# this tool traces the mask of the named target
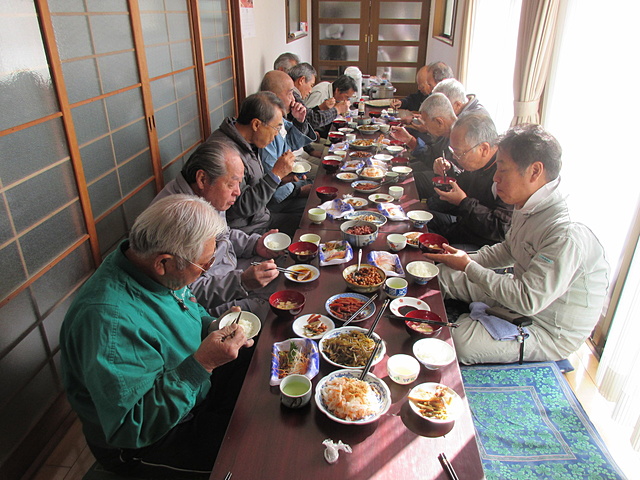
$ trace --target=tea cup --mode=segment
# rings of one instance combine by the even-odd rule
[[[407,240],[405,236],[401,234],[394,233],[387,235],[386,241],[391,251],[398,252],[406,247]]]
[[[407,293],[408,286],[408,282],[404,278],[398,277],[391,277],[386,279],[385,283],[383,288],[388,297],[393,299],[405,296]]]
[[[390,186],[388,190],[390,195],[395,199],[393,200],[398,200],[401,198],[404,193],[404,188],[400,186]]]
[[[324,209],[320,208],[313,208],[308,211],[308,217],[311,221],[311,222],[315,224],[319,224],[325,220],[326,218],[326,212]]]
[[[283,379],[280,384],[280,398],[283,405],[289,408],[300,408],[308,404],[311,398],[312,388],[311,382],[306,376],[298,374],[290,374]]]
[[[315,234],[304,234],[300,236],[300,241],[314,243],[315,245],[319,245],[321,238],[319,235]]]

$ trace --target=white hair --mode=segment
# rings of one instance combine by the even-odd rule
[[[179,257],[178,268],[183,269],[187,264],[181,260],[187,260],[195,262],[202,256],[206,242],[222,233],[226,227],[224,220],[209,202],[196,196],[183,194],[176,194],[164,198],[151,205],[138,216],[131,230],[129,238],[131,250],[143,258],[148,258],[154,255],[165,253]]]
[[[424,100],[419,109],[420,113],[424,113],[429,119],[442,118],[454,121],[457,119],[451,103],[447,97],[441,93],[433,93]]]
[[[458,102],[462,104],[466,104],[467,100],[465,89],[462,83],[455,79],[449,78],[450,79],[445,79],[438,83],[433,89],[432,93],[442,93],[448,98],[452,105]]]

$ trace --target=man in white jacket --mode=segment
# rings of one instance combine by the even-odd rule
[[[463,251],[446,246],[446,254],[424,254],[428,258],[442,263],[439,279],[444,296],[470,302],[482,302],[490,306],[501,306],[532,319],[524,345],[524,361],[560,360],[577,350],[591,332],[600,317],[608,285],[608,267],[601,244],[588,228],[571,220],[566,203],[558,188],[560,182],[561,148],[556,139],[537,124],[512,127],[498,142],[497,169],[494,178],[500,198],[515,207],[511,227],[504,242],[483,248],[475,254],[469,255]],[[485,363],[514,363],[520,358],[520,343],[514,340],[500,341],[490,335],[484,325],[468,316],[460,316],[458,329],[451,329],[459,361],[466,364]],[[514,274],[497,274],[493,269],[513,266]]]
[[[264,246],[264,237],[278,230],[270,230],[263,235],[246,233],[226,226],[225,230],[217,239],[215,260],[208,270],[189,286],[200,304],[206,308],[212,315],[217,316],[234,304],[263,318],[269,312],[268,297],[274,290],[270,284],[279,275],[273,260],[276,255]],[[244,177],[244,166],[238,152],[232,144],[216,140],[211,140],[199,146],[189,158],[177,178],[168,183],[156,197],[153,202],[170,195],[177,194],[195,195],[206,199],[225,219],[225,213],[233,204],[240,193],[240,183]],[[257,266],[250,266],[251,260],[262,260],[268,258]]]

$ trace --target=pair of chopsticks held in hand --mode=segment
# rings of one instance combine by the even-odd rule
[[[234,338],[237,328],[236,330],[229,334],[224,336],[221,338],[221,342],[223,342],[228,339],[230,338]],[[228,325],[238,324],[242,314],[242,311],[240,311],[234,320]]]
[[[279,272],[296,276],[297,277],[302,274],[306,274],[306,272],[301,272],[281,267],[277,266],[276,265],[276,270]],[[253,266],[257,266],[262,264],[259,262],[251,262],[252,267]]]

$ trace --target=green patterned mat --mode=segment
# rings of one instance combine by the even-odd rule
[[[611,457],[604,443],[555,363],[551,362],[520,365],[482,365],[461,367],[464,385],[473,416],[480,453],[487,480],[517,480],[543,479],[562,480],[585,479],[600,480],[625,478]]]

